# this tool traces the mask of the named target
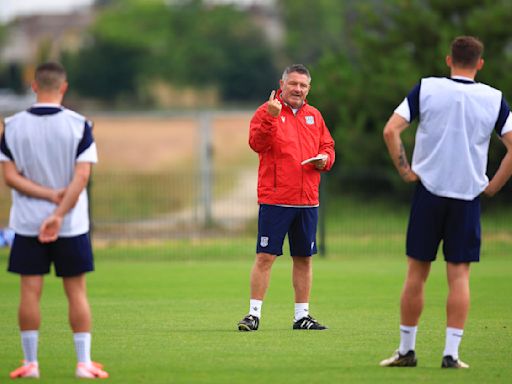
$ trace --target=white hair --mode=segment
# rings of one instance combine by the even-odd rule
[[[295,72],[306,75],[307,76],[309,81],[311,82],[311,77],[308,69],[302,64],[295,64],[288,66],[284,71],[282,75],[282,81],[286,81],[287,78],[289,74]]]

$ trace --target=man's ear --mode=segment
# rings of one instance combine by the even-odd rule
[[[480,58],[477,63],[476,69],[479,71],[480,70],[484,67],[484,59],[482,58]]]
[[[59,92],[63,95],[65,94],[68,89],[69,83],[66,81],[62,83],[60,87]]]
[[[453,58],[449,55],[447,55],[445,59],[446,65],[451,68],[453,64],[452,59]]]

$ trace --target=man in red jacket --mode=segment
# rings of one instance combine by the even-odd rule
[[[258,108],[250,123],[249,145],[259,155],[258,194],[259,211],[257,249],[256,259],[251,272],[251,294],[249,314],[238,323],[238,330],[243,331],[254,331],[258,329],[260,320],[262,303],[269,283],[271,268],[277,257],[283,254],[282,249],[285,236],[288,234],[290,250],[293,261],[293,284],[295,292],[295,312],[293,329],[304,330],[322,330],[326,328],[309,315],[309,300],[312,277],[312,255],[317,252],[316,241],[316,232],[318,217],[320,173],[331,169],[335,159],[334,142],[319,111],[307,103],[306,97],[310,89],[311,77],[307,68],[299,63],[286,68],[280,81],[280,90],[272,92],[268,101]]]

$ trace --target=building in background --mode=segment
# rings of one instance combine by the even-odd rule
[[[17,18],[7,25],[7,35],[5,43],[0,52],[0,60],[7,65],[21,65],[24,84],[29,84],[35,66],[38,62],[51,59],[57,60],[63,51],[74,51],[80,48],[85,32],[94,21],[94,12],[88,8],[67,14],[51,14],[24,16]]]

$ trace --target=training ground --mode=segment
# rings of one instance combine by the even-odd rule
[[[419,328],[417,342],[418,368],[379,368],[379,361],[388,357],[398,345],[399,297],[405,273],[404,238],[407,219],[407,204],[397,206],[386,202],[365,200],[334,194],[329,201],[326,220],[327,256],[315,256],[311,314],[330,327],[326,332],[292,331],[293,293],[291,281],[291,264],[288,251],[274,265],[269,291],[264,303],[260,331],[249,333],[237,332],[237,322],[248,312],[249,276],[255,249],[254,222],[248,219],[246,230],[203,236],[200,231],[191,236],[180,234],[145,241],[118,238],[109,242],[107,234],[95,233],[96,271],[88,276],[88,291],[93,314],[93,359],[103,363],[110,374],[109,383],[329,383],[508,383],[512,377],[510,353],[512,349],[512,257],[511,210],[506,207],[484,210],[482,262],[473,266],[471,276],[472,304],[460,350],[460,357],[472,367],[468,370],[440,370],[444,343],[446,282],[443,258],[434,263],[427,286],[425,308]],[[147,136],[150,130],[136,129],[148,121],[131,118],[131,130],[127,120],[113,122],[109,132],[104,122],[113,117],[99,117],[95,119],[101,163],[95,168],[95,182],[99,183],[101,174],[113,174],[131,169],[135,172],[152,172],[187,167],[198,141],[191,120],[184,119],[182,132],[191,132],[191,138],[171,133],[165,120],[157,129],[160,144],[151,147]],[[76,360],[61,281],[52,275],[46,278],[41,305],[42,319],[39,354],[41,373],[40,383],[76,383],[73,377]],[[9,372],[18,366],[22,356],[17,321],[19,277],[5,272],[0,275],[0,383],[7,382]],[[229,143],[230,152],[216,156],[215,164],[232,161],[254,170],[254,158],[247,148],[247,118],[243,115],[227,134],[214,137],[214,151]],[[148,219],[155,208],[151,206],[144,211],[128,211],[130,223]],[[228,196],[232,189],[220,186],[214,196]],[[8,249],[0,249],[0,265],[6,266]],[[104,218],[113,215],[106,207],[94,214]],[[162,197],[172,192],[164,187]]]

